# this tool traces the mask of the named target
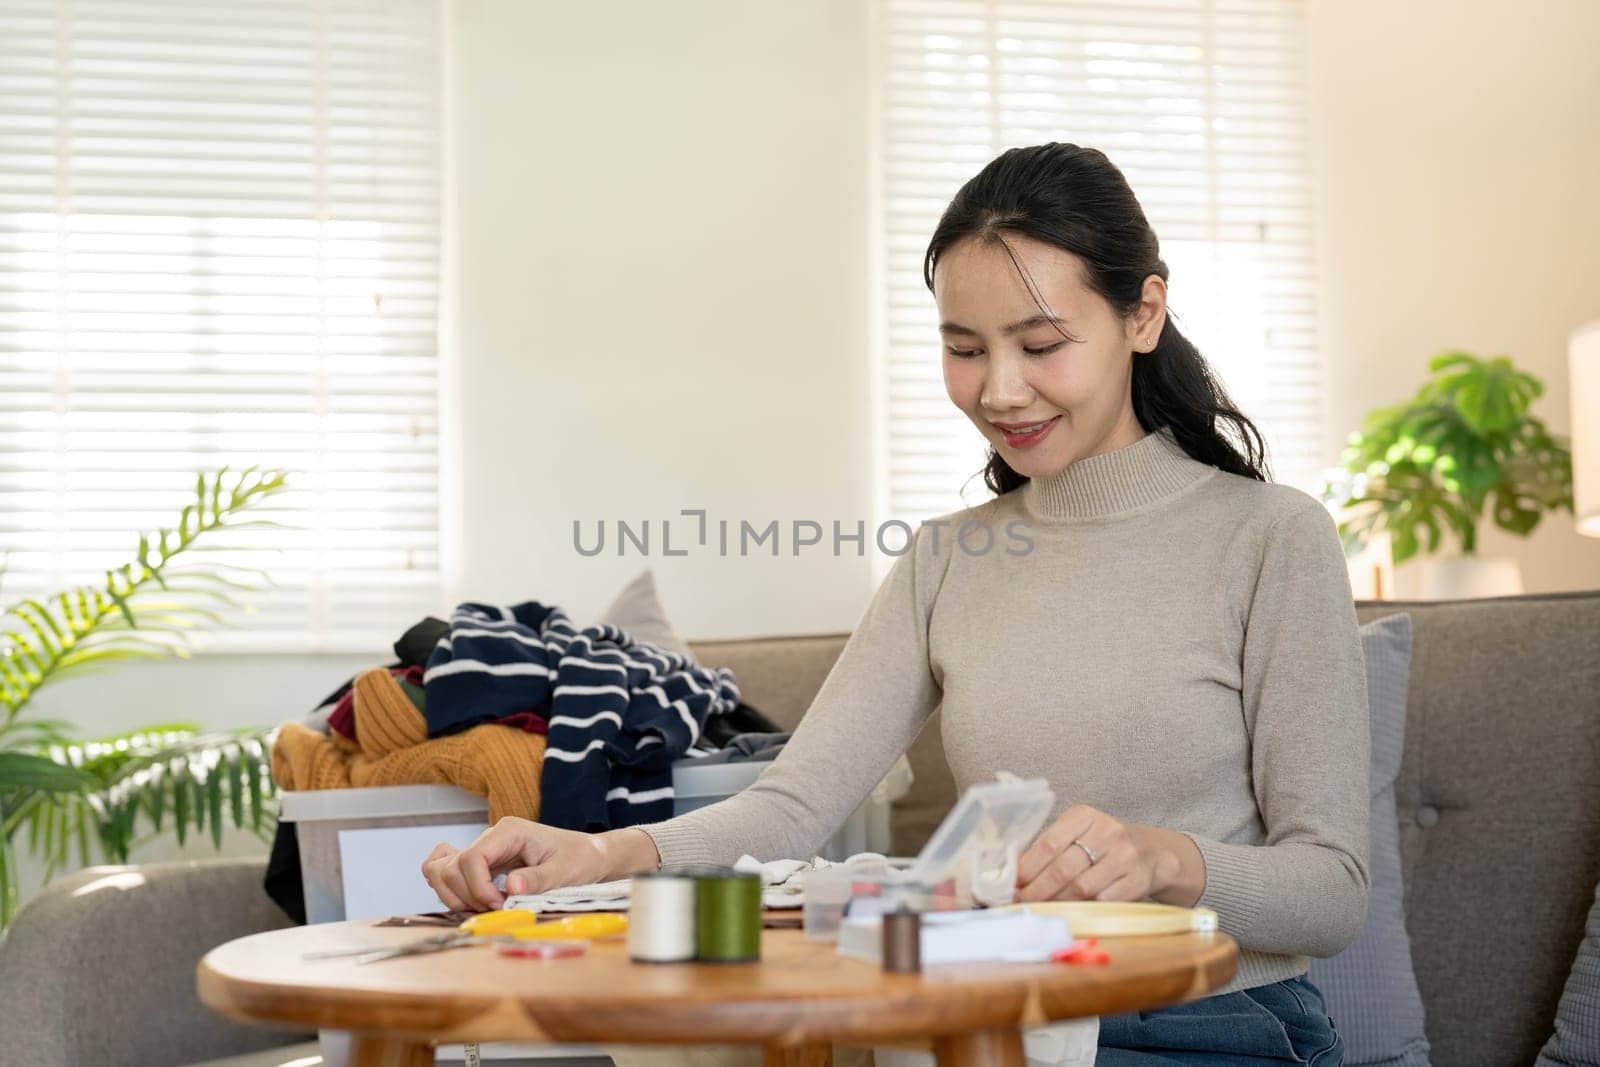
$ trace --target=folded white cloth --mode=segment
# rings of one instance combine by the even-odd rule
[[[543,893],[508,897],[503,907],[508,908],[524,908],[540,912],[572,912],[626,910],[630,899],[630,878],[599,883],[555,889]],[[765,908],[790,908],[803,906],[804,898],[804,877],[806,872],[833,866],[831,862],[819,857],[811,861],[780,860],[763,863],[746,854],[734,864],[734,869],[746,873],[760,873],[763,887],[762,903]]]
[[[802,907],[804,900],[804,880],[806,872],[831,866],[831,862],[819,857],[810,862],[794,860],[780,860],[763,863],[746,854],[735,863],[734,869],[746,873],[759,873],[763,883],[762,902],[765,908]]]
[[[537,894],[509,896],[505,902],[503,908],[522,908],[540,912],[573,912],[611,910],[625,910],[628,906],[630,879],[618,880],[579,886],[564,887]]]

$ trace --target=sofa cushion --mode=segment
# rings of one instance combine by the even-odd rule
[[[696,641],[691,644],[691,653],[704,668],[726,667],[734,672],[743,701],[759,709],[786,731],[793,731],[810,705],[847,642],[849,634]]]
[[[1532,1063],[1552,1030],[1557,1003],[1583,933],[1600,866],[1600,591],[1463,601],[1358,603],[1361,621],[1401,612],[1411,615],[1413,639],[1404,760],[1396,785],[1407,924],[1434,1062],[1459,1067]]]
[[[1354,943],[1332,959],[1312,960],[1309,977],[1325,996],[1328,1011],[1344,1038],[1348,1067],[1427,1067],[1428,1051],[1422,1004],[1416,981],[1406,929],[1394,789],[1403,754],[1411,639],[1410,616],[1403,614],[1381,618],[1360,627],[1365,656],[1371,741],[1369,859],[1371,882],[1365,927]]]
[[[1534,1067],[1597,1067],[1600,1063],[1600,887],[1598,887],[1586,923],[1586,933],[1571,969],[1558,1007],[1553,1034],[1541,1052]]]
[[[692,655],[688,643],[680,636],[670,622],[657,590],[653,570],[645,568],[621,590],[602,614],[600,622],[616,626],[624,630],[636,641],[655,645],[668,650]]]

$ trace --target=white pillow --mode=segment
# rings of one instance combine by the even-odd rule
[[[652,569],[646,568],[622,589],[602,615],[600,621],[621,628],[637,641],[680,653],[694,659],[688,645],[672,626],[660,601]]]

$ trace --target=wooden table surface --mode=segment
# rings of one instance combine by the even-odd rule
[[[405,943],[437,932],[428,928],[379,927],[369,920],[290,928],[237,939],[210,952],[198,965],[198,995],[212,1009],[240,1021],[354,1031],[353,1064],[431,1064],[433,1042],[756,1043],[766,1046],[771,1064],[826,1064],[828,1043],[861,1044],[932,1040],[942,1067],[1023,1064],[1019,1028],[1055,1020],[1152,1008],[1208,994],[1233,977],[1237,946],[1223,933],[1108,939],[1109,965],[995,964],[932,966],[919,975],[890,974],[871,964],[838,956],[833,944],[806,941],[799,930],[764,930],[760,963],[639,965],[628,960],[622,938],[595,941],[585,957],[556,960],[507,959],[487,945],[365,964],[344,960],[305,960],[311,951]]]

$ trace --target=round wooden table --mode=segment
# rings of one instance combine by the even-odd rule
[[[833,944],[806,941],[799,930],[766,930],[758,964],[632,964],[621,939],[596,941],[581,959],[541,960],[504,958],[488,945],[362,964],[346,960],[305,960],[308,952],[404,943],[433,933],[420,927],[379,927],[367,921],[290,928],[237,939],[210,952],[198,965],[198,995],[207,1006],[238,1021],[353,1032],[352,1063],[357,1067],[431,1064],[433,1042],[563,1042],[617,1044],[762,1044],[769,1067],[827,1067],[833,1042],[849,1045],[931,1043],[941,1067],[1023,1067],[1021,1028],[1056,1020],[1152,1008],[1206,995],[1228,981],[1236,971],[1237,945],[1221,933],[1119,938],[1102,942],[1112,959],[1104,965],[998,964],[932,966],[919,975],[898,975],[836,954]]]

